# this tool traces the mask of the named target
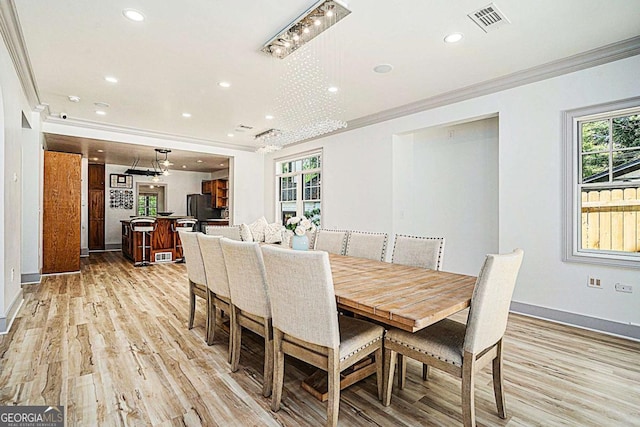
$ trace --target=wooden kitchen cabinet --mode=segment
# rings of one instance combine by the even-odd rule
[[[202,194],[209,194],[212,196],[211,199],[212,208],[228,208],[228,180],[224,179],[218,179],[216,180],[202,181]]]

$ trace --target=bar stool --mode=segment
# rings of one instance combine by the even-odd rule
[[[198,220],[190,218],[184,218],[182,219],[178,219],[171,224],[171,228],[173,233],[174,239],[174,246],[176,250],[176,258],[180,253],[180,258],[177,258],[175,262],[178,263],[184,263],[184,254],[182,250],[182,244],[179,236],[178,231],[193,231]]]
[[[140,267],[149,266],[150,262],[146,258],[146,250],[147,248],[151,250],[151,234],[155,231],[157,224],[156,219],[152,217],[138,217],[131,219],[130,226],[133,233],[137,232],[142,234],[142,261],[138,263],[134,263],[134,267]],[[149,246],[146,246],[146,239],[147,233],[149,236]],[[135,260],[135,247],[133,257]],[[131,237],[135,239],[135,234]]]

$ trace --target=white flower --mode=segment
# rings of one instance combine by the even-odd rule
[[[311,221],[305,217],[303,217],[300,222],[300,226],[303,227],[304,227],[305,230],[309,230],[311,227]]]
[[[301,226],[299,226],[295,228],[295,231],[294,231],[296,235],[301,236],[305,235],[306,231],[306,229]]]
[[[290,218],[287,221],[287,225],[296,224],[300,222],[302,218],[295,216]]]

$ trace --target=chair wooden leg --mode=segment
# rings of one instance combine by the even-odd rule
[[[384,377],[383,373],[384,369],[383,364],[383,350],[382,345],[375,351],[376,374],[378,398],[378,400],[382,401],[383,395],[383,389]]]
[[[423,381],[428,381],[429,379],[429,367],[427,364],[423,364],[423,370],[422,377]]]
[[[211,291],[207,289],[207,298],[206,305],[207,303],[206,334],[206,342],[208,346],[212,345],[214,340],[215,334],[215,330],[214,303],[214,295]]]
[[[493,384],[498,414],[500,418],[505,419],[506,417],[506,401],[504,391],[503,369],[502,346],[502,339],[497,344],[497,355],[493,362],[492,370],[493,374]]]
[[[398,376],[398,389],[401,390],[403,389],[405,385],[406,375],[406,358],[401,354],[397,353]]]
[[[284,377],[284,354],[282,351],[282,341],[283,333],[275,328],[274,333],[273,345],[274,351],[274,366],[273,379],[272,394],[271,411],[277,412],[280,408]]]
[[[264,360],[263,381],[263,396],[267,397],[271,396],[273,383],[273,369],[274,361],[273,354],[274,350],[273,345],[273,339],[271,319],[265,319],[264,324],[264,330],[265,352]]]
[[[188,325],[188,329],[192,329],[193,328],[195,313],[196,303],[195,298],[196,300],[196,296],[193,290],[194,286],[193,282],[189,281],[189,289],[190,307],[190,311]]]
[[[471,353],[465,351],[463,356],[462,377],[462,409],[463,423],[464,427],[476,427],[475,416],[475,403],[474,399],[475,379],[474,370],[475,372],[475,356]]]
[[[328,377],[328,395],[327,418],[327,426],[333,427],[337,425],[339,411],[340,391],[339,349],[329,349],[328,356],[328,367],[327,371]]]
[[[389,406],[391,398],[394,372],[396,364],[397,356],[396,352],[385,348],[384,353],[384,371],[383,376],[384,380],[383,387],[383,394],[382,401],[384,406]]]
[[[239,316],[238,307],[232,306],[231,313],[230,332],[232,336],[231,370],[233,372],[237,372],[239,365],[241,342],[241,336],[242,328],[240,325],[238,317]]]

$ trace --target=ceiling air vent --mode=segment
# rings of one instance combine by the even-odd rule
[[[498,8],[494,3],[490,3],[490,4],[467,15],[470,19],[476,23],[485,33],[499,28],[502,26],[511,23],[508,19]]]

